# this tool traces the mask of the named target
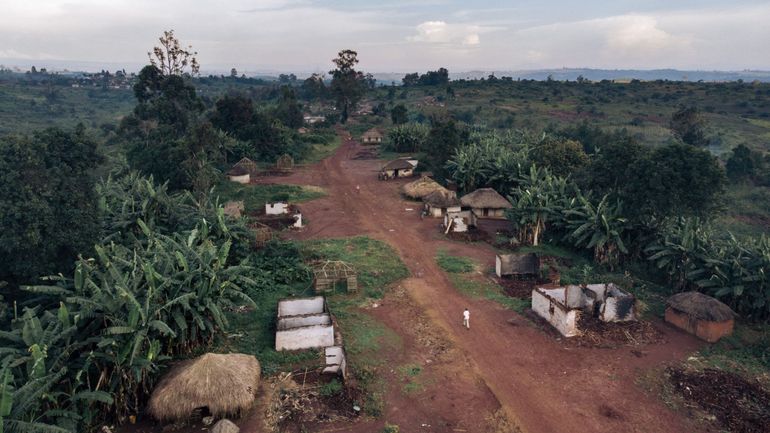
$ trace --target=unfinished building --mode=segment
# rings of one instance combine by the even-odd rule
[[[551,289],[537,288],[532,292],[532,310],[541,317],[547,321],[563,335],[567,337],[577,336],[581,334],[579,327],[581,316],[588,315],[605,322],[636,321],[636,300],[634,296],[609,283],[610,284],[592,284],[584,286],[573,285]]]
[[[316,293],[322,293],[334,291],[336,284],[344,282],[348,292],[358,292],[357,274],[351,266],[342,261],[332,261],[330,260],[317,263],[313,266],[314,284]]]
[[[286,299],[278,302],[277,327],[275,347],[276,351],[309,349],[333,346],[335,342],[333,322],[324,297],[318,296],[309,298]]]
[[[500,254],[496,255],[495,264],[496,275],[501,278],[505,277],[522,278],[533,277],[538,275],[540,268],[540,262],[538,256],[533,253],[514,253],[510,254]]]

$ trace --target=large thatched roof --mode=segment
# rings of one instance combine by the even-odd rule
[[[480,188],[464,196],[460,199],[463,206],[478,208],[503,209],[512,207],[511,203],[493,189],[491,188]]]
[[[168,372],[154,389],[148,405],[148,411],[155,418],[162,421],[186,420],[196,408],[207,407],[214,417],[222,417],[239,413],[249,408],[254,401],[260,378],[260,364],[254,356],[243,354],[221,354],[207,353],[195,359],[184,361],[176,365]]]
[[[439,190],[446,190],[445,188],[429,177],[424,176],[419,179],[403,185],[402,190],[405,195],[413,199],[422,199],[432,192]]]
[[[667,301],[668,306],[674,309],[684,313],[696,319],[719,322],[729,320],[733,318],[735,314],[727,305],[714,298],[695,291],[690,291],[677,294],[670,297]]]
[[[460,202],[457,198],[455,192],[444,189],[440,190],[437,190],[429,194],[423,198],[423,201],[434,207],[440,208],[444,208],[456,206],[460,206]]]

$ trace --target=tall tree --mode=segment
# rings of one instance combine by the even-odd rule
[[[281,91],[281,95],[275,113],[276,118],[280,120],[285,126],[294,129],[301,127],[304,122],[301,105],[297,100],[295,90],[289,86],[282,86]]]
[[[103,160],[97,149],[97,144],[86,135],[84,126],[80,125],[73,130],[48,129],[31,136],[0,138],[0,227],[0,279],[15,283],[34,283],[37,277],[62,272],[69,273],[78,254],[88,254],[100,237],[98,202],[94,191],[96,179],[95,168]]]
[[[338,53],[338,57],[332,60],[337,68],[329,72],[332,76],[330,88],[331,94],[335,97],[336,106],[340,111],[340,117],[341,123],[345,123],[351,113],[355,108],[365,92],[366,86],[365,75],[361,72],[355,70],[355,65],[359,62],[356,51],[346,49]]]
[[[180,41],[176,38],[173,30],[164,31],[163,36],[159,37],[160,45],[153,48],[153,52],[147,52],[151,65],[160,70],[163,75],[183,75],[189,65],[191,75],[198,75],[200,67],[196,58],[197,52],[191,51],[193,47],[182,48]]]
[[[704,146],[708,144],[708,140],[706,139],[704,130],[705,126],[705,122],[696,106],[687,107],[681,106],[672,116],[670,123],[670,127],[674,136],[683,142],[695,146]]]
[[[408,122],[408,110],[403,104],[399,104],[391,109],[391,119],[393,124],[397,125],[404,124]]]

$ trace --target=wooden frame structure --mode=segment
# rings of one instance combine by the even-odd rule
[[[314,285],[316,293],[321,293],[333,291],[336,283],[342,281],[346,282],[348,292],[358,292],[357,274],[351,266],[342,261],[334,261],[330,260],[317,263],[313,266],[314,281]]]
[[[284,154],[280,157],[279,157],[276,163],[276,169],[281,170],[292,170],[294,167],[294,159],[288,154]]]

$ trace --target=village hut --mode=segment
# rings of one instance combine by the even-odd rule
[[[256,163],[248,158],[244,157],[231,168],[226,174],[229,180],[243,184],[249,183],[252,177],[257,175],[258,171]]]
[[[297,129],[297,131],[300,135],[304,135],[309,133],[309,129],[305,127],[301,127]]]
[[[500,219],[505,219],[505,210],[512,207],[511,203],[493,189],[491,188],[481,188],[463,196],[460,200],[463,207],[470,208],[479,218]]]
[[[429,216],[436,218],[441,218],[448,213],[461,212],[460,202],[457,198],[455,193],[444,189],[442,190],[436,190],[422,199],[425,203],[425,210]]]
[[[408,159],[400,158],[388,163],[382,168],[379,175],[380,179],[390,179],[402,177],[409,177],[414,176],[415,164]]]
[[[223,208],[224,215],[236,218],[240,218],[245,208],[244,205],[244,200],[238,201],[230,201],[226,202]]]
[[[733,331],[735,313],[725,304],[710,296],[694,291],[690,291],[674,295],[668,299],[665,314],[665,320],[669,323],[708,342],[714,343],[724,336],[730,335]]]
[[[159,421],[170,422],[188,419],[194,411],[206,409],[212,416],[219,418],[232,415],[237,416],[252,406],[258,388],[260,377],[260,364],[254,356],[243,354],[220,354],[208,353],[196,358],[178,363],[168,372],[154,389],[147,408],[149,413]]]
[[[408,197],[412,199],[422,199],[431,193],[438,190],[447,190],[434,180],[427,176],[423,176],[412,182],[403,185],[402,192]]]
[[[362,134],[361,139],[362,144],[381,144],[384,137],[383,133],[376,128],[372,128]]]
[[[276,169],[285,171],[294,169],[294,160],[292,156],[288,154],[284,154],[280,157],[279,157],[276,163]]]

